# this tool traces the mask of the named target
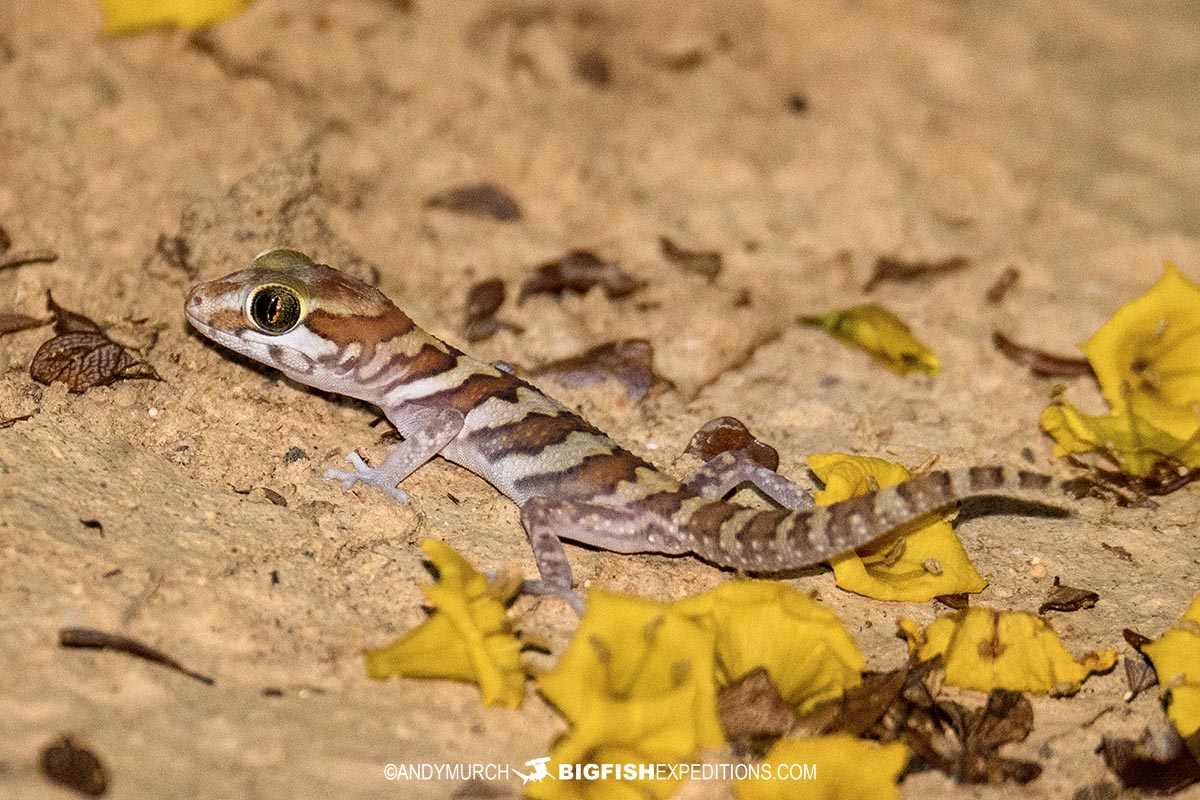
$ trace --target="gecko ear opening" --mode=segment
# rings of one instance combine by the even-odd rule
[[[260,331],[269,335],[281,335],[293,329],[299,322],[302,316],[303,306],[299,294],[292,288],[278,284],[266,284],[255,289],[248,298],[246,308],[248,317]]]

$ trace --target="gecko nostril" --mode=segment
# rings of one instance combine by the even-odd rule
[[[191,304],[193,307],[197,307],[201,305],[201,299],[199,296],[193,295],[191,299]]]

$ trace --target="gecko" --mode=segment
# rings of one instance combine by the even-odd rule
[[[347,457],[354,471],[331,469],[323,473],[348,491],[361,481],[407,503],[401,482],[437,454],[483,478],[520,507],[520,519],[541,577],[525,582],[525,592],[565,599],[578,612],[582,607],[562,541],[568,540],[619,553],[689,554],[720,567],[769,574],[812,566],[874,541],[910,521],[975,495],[1001,495],[1039,501],[1065,493],[1068,484],[1043,474],[997,465],[934,471],[827,506],[814,506],[810,492],[737,450],[720,453],[681,481],[617,444],[612,438],[504,366],[479,361],[422,329],[377,289],[291,249],[273,249],[256,256],[249,268],[196,286],[185,300],[186,318],[201,334],[306,386],[355,398],[379,407],[404,439],[374,467],[353,451]],[[749,506],[725,499],[735,489],[749,483],[775,503],[769,508]]]

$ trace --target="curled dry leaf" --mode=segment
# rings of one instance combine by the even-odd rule
[[[999,331],[993,331],[992,338],[994,346],[1007,358],[1017,364],[1028,367],[1031,373],[1038,377],[1069,378],[1082,377],[1092,374],[1092,369],[1087,359],[1067,357],[1050,353],[1017,343]]]
[[[1124,656],[1123,660],[1126,678],[1129,689],[1124,698],[1126,702],[1130,702],[1144,691],[1157,685],[1158,681],[1157,675],[1148,658],[1139,652],[1135,657]]]
[[[823,733],[841,732],[886,741],[902,740],[913,752],[913,769],[935,768],[965,783],[997,783],[1009,780],[1025,783],[1040,775],[1041,767],[1037,763],[1000,756],[999,750],[1007,744],[1024,740],[1033,728],[1033,710],[1029,701],[1022,693],[999,690],[990,692],[985,706],[973,709],[939,697],[944,674],[938,659],[889,672],[865,674],[861,685],[847,690],[841,699],[832,702],[838,709],[836,715],[824,722]]]
[[[642,400],[654,386],[666,386],[670,383],[653,371],[653,349],[648,341],[640,339],[626,339],[602,344],[577,355],[549,363],[528,372],[531,378],[544,378],[571,389],[579,389],[598,384],[610,379],[618,381],[625,387],[628,397],[635,402]]]
[[[5,312],[0,312],[0,336],[7,334],[39,327],[47,324],[47,320],[35,318],[24,314]]]
[[[715,279],[721,271],[723,266],[721,253],[717,251],[699,251],[686,249],[679,246],[669,238],[662,236],[659,240],[660,248],[663,256],[667,261],[685,271],[699,274],[711,281]]]
[[[430,197],[426,202],[426,207],[446,210],[455,213],[485,217],[489,217],[502,222],[515,222],[523,218],[519,204],[505,190],[494,184],[484,182],[454,187]]]
[[[522,332],[523,328],[493,317],[505,301],[506,291],[503,281],[497,277],[475,283],[469,290],[466,301],[464,318],[464,332],[468,341],[473,343],[486,340],[502,329],[508,329],[518,333]]]
[[[762,754],[771,742],[789,733],[796,725],[797,717],[796,710],[784,700],[765,668],[760,667],[732,683],[719,689],[717,697],[717,708],[721,724],[727,738],[740,750]]]
[[[100,796],[106,793],[109,781],[107,771],[103,763],[91,750],[76,741],[70,736],[64,735],[44,746],[41,751],[39,761],[43,775],[52,782],[86,796]]]
[[[625,272],[615,262],[603,260],[590,251],[572,250],[558,260],[540,265],[533,276],[523,283],[518,298],[518,304],[523,303],[527,297],[539,294],[561,295],[567,292],[584,293],[596,286],[601,286],[610,299],[617,299],[631,294],[644,286],[644,282]]]
[[[1200,764],[1172,726],[1164,726],[1159,737],[1152,736],[1149,730],[1138,740],[1103,737],[1100,749],[1104,762],[1118,777],[1126,787],[1157,795],[1171,795],[1200,781]]]
[[[1093,591],[1068,586],[1061,584],[1059,576],[1055,576],[1052,587],[1045,601],[1039,606],[1038,613],[1043,614],[1051,610],[1069,612],[1093,607],[1099,599],[1099,594]]]
[[[863,288],[863,292],[870,292],[880,283],[889,281],[894,282],[909,282],[933,275],[957,271],[969,266],[969,260],[961,255],[938,260],[906,260],[894,257],[882,256],[877,259],[873,273]]]
[[[95,386],[108,385],[118,380],[131,379],[162,380],[155,370],[124,347],[114,342],[102,333],[98,325],[87,317],[58,306],[47,292],[48,309],[54,314],[56,336],[45,342],[34,355],[30,367],[30,375],[34,380],[47,385],[55,381],[63,381],[71,392],[82,392]]]
[[[706,462],[711,460],[722,453],[731,451],[740,453],[770,470],[778,469],[779,456],[775,448],[757,439],[741,421],[731,416],[722,416],[709,421],[697,431],[685,449],[685,453],[694,455]]]
[[[214,685],[214,679],[189,669],[161,651],[130,637],[82,627],[70,627],[59,630],[59,643],[63,648],[98,649],[120,652],[167,667],[208,685]]]

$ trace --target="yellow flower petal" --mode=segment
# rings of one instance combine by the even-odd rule
[[[1143,647],[1143,651],[1153,664],[1161,686],[1170,692],[1168,713],[1182,737],[1186,739],[1200,730],[1200,595],[1196,595],[1181,619],[1159,639]]]
[[[1191,438],[1200,426],[1197,410],[1200,405],[1200,289],[1168,262],[1160,280],[1143,295],[1121,307],[1083,346],[1099,382],[1103,394],[1117,416],[1129,411],[1169,435],[1182,440]]]
[[[921,661],[943,655],[947,684],[988,692],[996,688],[1036,693],[1061,695],[1075,693],[1089,673],[1110,670],[1117,660],[1115,651],[1090,652],[1077,662],[1072,658],[1048,623],[1036,615],[1024,612],[1007,612],[981,608],[971,608],[940,617],[923,632],[913,621],[902,617],[897,623],[908,641],[910,649]]]
[[[901,742],[882,744],[862,740],[843,734],[811,738],[779,740],[768,752],[761,765],[765,769],[761,778],[738,781],[733,785],[737,800],[901,800],[896,784],[910,757],[907,747]],[[802,771],[804,764],[815,767],[815,779],[806,780]]]
[[[785,701],[804,713],[823,701],[841,696],[845,690],[860,683],[865,661],[856,644],[834,613],[807,595],[779,582],[769,581],[739,581],[725,584],[709,592],[677,602],[674,607],[679,613],[701,620],[710,619],[715,632],[717,679],[723,685],[734,683],[760,667],[766,669],[771,680]]]
[[[439,573],[439,583],[423,589],[433,612],[425,623],[389,645],[364,653],[368,678],[381,679],[391,676],[452,679],[473,682],[479,685],[484,704],[518,709],[524,698],[525,677],[519,658],[522,645],[509,624],[503,603],[490,594],[488,580],[449,546],[434,540],[424,540],[421,545]]]
[[[914,336],[910,328],[892,312],[876,304],[864,304],[814,317],[803,316],[796,319],[799,324],[819,327],[844,343],[864,350],[891,371],[901,374],[917,371],[933,375],[940,371],[940,362],[936,354]]]
[[[681,687],[688,686],[695,703],[689,708],[675,707],[676,715],[689,717],[698,733],[699,747],[716,747],[725,741],[716,711],[716,681],[714,675],[714,636],[711,625],[676,612],[670,605],[638,597],[592,589],[577,632],[555,668],[537,681],[544,696],[576,725],[584,725],[597,702],[629,701],[633,710],[636,701],[654,700],[669,694],[676,697]]]
[[[685,712],[697,705],[699,684],[693,681],[657,695],[618,700],[593,694],[587,697],[574,728],[552,747],[547,767],[552,777],[526,786],[526,796],[540,800],[601,800],[667,798],[678,788],[679,780],[657,780],[636,770],[642,765],[673,764],[687,759],[701,747],[696,715]],[[616,776],[599,772],[604,765],[615,765],[629,773]],[[559,765],[577,765],[580,772],[564,779]]]
[[[249,0],[99,0],[105,23],[105,32],[110,35],[124,33],[146,28],[170,26],[185,28],[196,28],[216,22],[239,13],[249,4]]]
[[[1195,436],[1189,441],[1180,440],[1157,428],[1148,421],[1126,410],[1107,416],[1094,416],[1081,413],[1061,396],[1043,411],[1039,424],[1056,442],[1055,455],[1060,457],[1067,454],[1097,452],[1105,454],[1115,461],[1123,473],[1134,476],[1149,477],[1161,463],[1176,463],[1189,467],[1200,467],[1200,436]]]
[[[982,591],[988,584],[975,569],[951,525],[938,515],[927,515],[904,526],[883,540],[847,553],[830,560],[837,584],[842,589],[877,599],[897,601],[925,601],[941,595]],[[911,473],[901,465],[876,458],[838,454],[819,454],[808,457],[809,468],[826,486],[814,494],[816,505],[828,505],[887,486],[899,484],[911,478]]]

